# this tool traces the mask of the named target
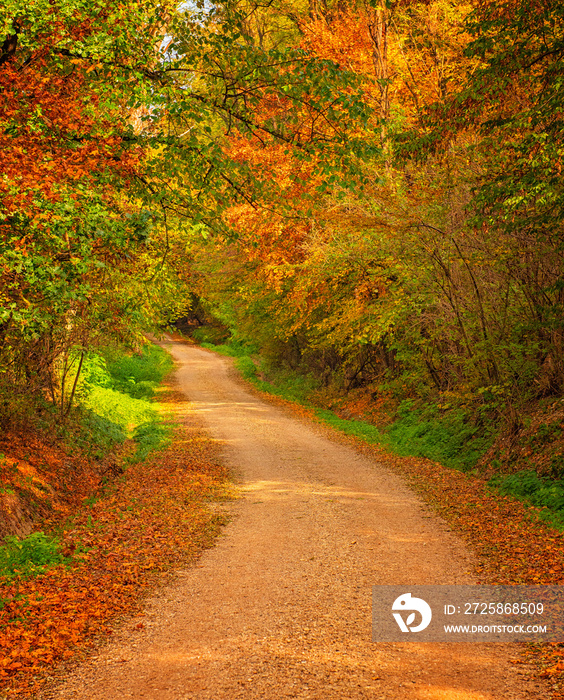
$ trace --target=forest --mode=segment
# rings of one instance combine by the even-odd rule
[[[562,477],[563,301],[562,75],[564,10],[557,1],[453,2],[447,0],[360,2],[227,2],[212,6],[77,0],[10,2],[3,9],[0,52],[2,178],[0,182],[0,386],[4,422],[47,401],[64,417],[70,411],[85,356],[112,340],[135,344],[145,332],[182,322],[203,340],[235,342],[260,355],[265,376],[284,370],[304,377],[328,396],[355,396],[392,420],[398,411],[424,407],[423,414],[471,427],[470,434],[491,443],[493,435],[505,435],[493,462],[533,467],[554,478]],[[534,464],[513,444],[518,433],[543,425],[551,451]]]
[[[499,507],[504,539],[511,536],[514,508],[483,489],[513,495],[535,506],[541,519],[564,530],[564,4],[555,0],[221,0],[216,3],[163,0],[4,0],[0,15],[0,530],[9,547],[0,547],[0,579],[6,557],[21,547],[11,536],[30,534],[17,516],[20,508],[36,523],[65,517],[82,502],[93,508],[96,490],[132,469],[134,486],[123,486],[99,519],[112,528],[144,491],[148,479],[161,480],[157,467],[134,472],[153,447],[171,440],[150,401],[172,362],[145,341],[171,332],[231,357],[254,387],[300,405],[329,424],[397,454],[429,459],[456,470],[433,486],[436,500],[457,492],[449,504],[469,526]],[[560,563],[535,578],[531,562],[559,560],[559,543],[538,533],[530,541],[530,556],[506,555],[507,582],[553,583]],[[207,514],[203,502],[221,491],[224,473],[195,447],[190,459],[208,476],[194,479],[206,541],[221,523]],[[171,463],[165,542],[172,562],[179,535],[173,520],[183,512],[174,458]],[[58,564],[81,549],[37,532],[30,546]],[[159,552],[142,535],[122,551],[158,568]],[[0,669],[0,681],[30,663],[26,649]],[[34,664],[51,663],[70,642],[52,644]],[[49,463],[61,485],[45,486],[40,470]],[[56,518],[43,501],[47,494],[61,503]],[[79,521],[90,542],[91,510]],[[100,597],[90,603],[95,611],[111,604]],[[461,472],[481,480],[478,488],[463,480]],[[564,670],[561,653],[552,663],[556,674]],[[84,612],[84,630],[97,614]]]

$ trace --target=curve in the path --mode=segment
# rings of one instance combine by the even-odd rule
[[[200,418],[210,435],[219,443],[223,459],[235,475],[243,496],[232,505],[233,518],[215,548],[205,553],[198,567],[181,574],[177,582],[154,599],[147,608],[148,632],[141,642],[123,636],[63,688],[57,697],[94,700],[128,697],[158,700],[275,700],[293,698],[324,700],[396,699],[431,700],[521,700],[546,697],[542,689],[509,661],[518,652],[509,645],[457,644],[375,644],[371,642],[371,586],[378,584],[441,584],[472,583],[470,554],[443,522],[430,513],[398,477],[346,446],[329,440],[324,433],[250,393],[232,374],[228,360],[183,343],[164,343],[177,362],[177,381],[189,400],[184,409]]]

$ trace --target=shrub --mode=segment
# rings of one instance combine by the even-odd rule
[[[400,454],[417,456],[430,458],[446,466],[464,471],[474,468],[479,459],[491,445],[493,438],[493,432],[486,428],[476,426],[463,410],[452,410],[443,415],[434,406],[428,406],[425,410],[416,408],[412,401],[403,401],[398,410],[398,418],[387,428],[387,436],[392,447]]]
[[[501,494],[513,496],[542,509],[539,517],[549,521],[561,529],[564,529],[564,480],[553,480],[547,477],[539,477],[537,473],[531,470],[524,470],[507,476],[497,475],[489,481],[489,485],[498,489]]]
[[[0,576],[10,578],[17,576],[28,577],[38,575],[47,567],[62,563],[65,559],[61,553],[58,539],[47,535],[42,532],[36,532],[23,539],[13,536],[6,537],[4,546],[0,546]]]

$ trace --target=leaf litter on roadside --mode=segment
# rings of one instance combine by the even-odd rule
[[[109,486],[95,499],[87,499],[82,509],[59,529],[65,563],[50,568],[35,578],[6,580],[0,589],[0,690],[7,697],[33,697],[61,662],[72,657],[104,635],[112,634],[110,623],[121,616],[130,615],[140,609],[141,593],[157,583],[160,575],[178,564],[194,561],[205,548],[211,546],[225,520],[224,516],[210,509],[209,502],[229,498],[226,470],[216,462],[212,442],[189,419],[175,422],[173,443],[165,450],[155,454],[147,461],[130,465],[123,476]],[[170,394],[163,405],[165,411],[184,399],[177,394]]]
[[[0,614],[0,684],[8,697],[32,697],[58,663],[69,658],[104,634],[111,634],[110,621],[140,610],[140,592],[155,584],[160,574],[180,562],[193,561],[204,548],[211,545],[225,519],[208,508],[209,501],[230,497],[226,470],[216,462],[212,443],[194,425],[178,424],[172,446],[145,462],[132,465],[123,478],[84,508],[67,525],[63,533],[64,555],[73,554],[72,565],[54,567],[35,579],[7,584],[0,593],[3,605]],[[564,585],[564,534],[535,518],[536,509],[488,490],[484,479],[447,468],[423,458],[398,457],[377,446],[363,444],[351,437],[342,437],[406,477],[414,489],[446,519],[477,553],[479,562],[475,574],[481,584]],[[527,658],[537,664],[539,675],[553,681],[555,699],[564,697],[559,687],[564,673],[564,646],[557,644],[524,645],[522,656],[513,661],[522,664]],[[282,405],[305,418],[315,419],[313,411],[272,396],[268,399]],[[169,402],[182,401],[178,395],[171,395]]]
[[[564,533],[549,526],[537,518],[538,509],[488,489],[486,479],[445,467],[428,459],[412,457],[398,457],[378,446],[363,445],[362,449],[377,458],[379,462],[406,477],[412,488],[444,518],[462,538],[468,542],[479,559],[475,574],[479,583],[494,585],[564,585]],[[522,645],[522,657],[515,662],[522,663],[526,657],[537,666],[539,676],[553,680],[553,700],[564,698],[564,645],[556,643]]]
[[[564,533],[550,526],[538,518],[539,509],[489,489],[485,478],[446,467],[425,458],[398,456],[380,446],[363,442],[359,439],[342,434],[339,439],[355,447],[406,478],[413,489],[446,520],[461,537],[467,541],[477,556],[478,564],[474,573],[479,583],[494,585],[564,585]],[[564,644],[556,643],[522,644],[522,654],[514,663],[522,663],[527,659],[535,665],[539,676],[550,680],[553,684],[552,700],[564,700]],[[314,410],[269,394],[269,399],[307,420],[319,422]]]

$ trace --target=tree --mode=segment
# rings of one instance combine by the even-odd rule
[[[351,115],[362,121],[367,111],[350,75],[330,61],[321,61],[294,47],[254,41],[247,30],[249,10],[229,2],[209,10],[178,10],[168,3],[117,3],[107,0],[86,4],[79,0],[50,3],[38,0],[23,7],[9,1],[2,18],[0,60],[4,177],[0,184],[0,353],[4,380],[19,390],[64,394],[58,384],[61,362],[74,347],[85,349],[98,338],[135,332],[161,317],[154,297],[181,285],[182,272],[171,267],[184,243],[172,230],[228,232],[226,210],[234,204],[279,208],[270,172],[259,159],[246,159],[236,144],[244,138],[273,153],[282,148],[298,164],[291,174],[297,181],[302,174],[333,172],[336,162],[352,165],[363,144],[344,126]],[[328,86],[343,86],[343,93],[334,95]]]

